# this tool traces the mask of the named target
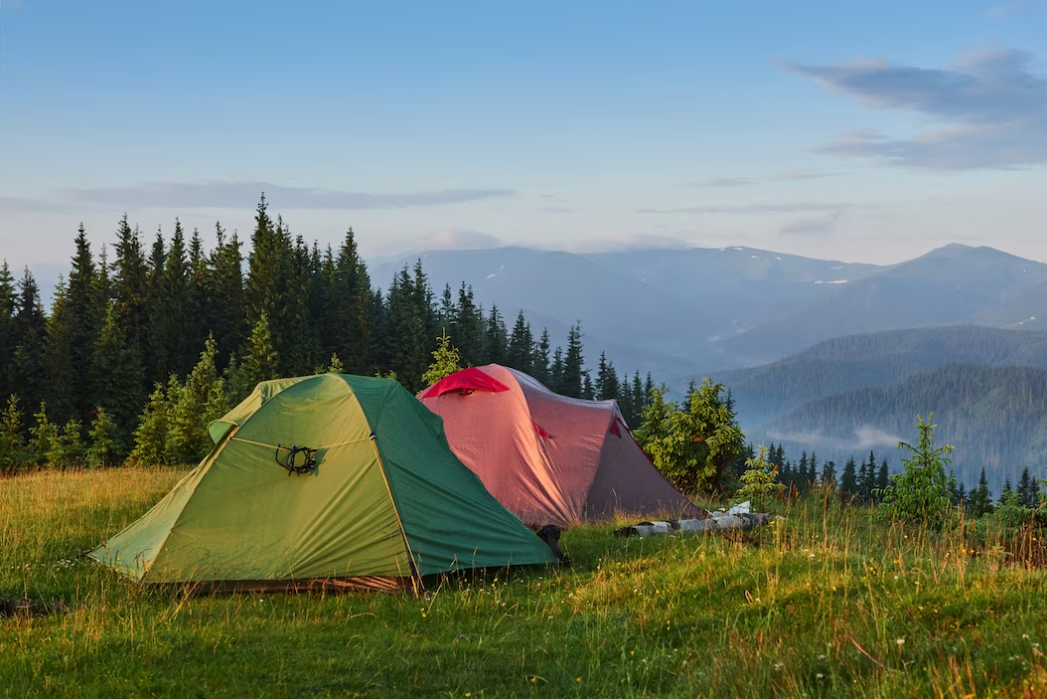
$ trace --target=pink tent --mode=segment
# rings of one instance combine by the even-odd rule
[[[506,507],[531,526],[555,524],[564,528],[581,520],[608,520],[616,510],[635,515],[704,518],[709,514],[693,504],[662,476],[637,444],[614,401],[595,402],[558,396],[527,375],[499,365],[466,368],[449,376],[419,394],[419,399],[431,410],[442,417],[448,442],[461,461],[478,475],[489,491]]]

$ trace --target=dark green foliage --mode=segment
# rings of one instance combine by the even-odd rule
[[[556,384],[558,393],[570,397],[578,398],[582,396],[584,361],[581,339],[581,329],[580,322],[570,328],[568,335],[568,344],[559,376],[559,380]]]
[[[992,512],[993,508],[991,491],[989,489],[985,470],[983,467],[978,480],[978,486],[969,493],[967,501],[967,509],[970,516],[976,518]]]
[[[120,453],[117,447],[115,430],[115,426],[104,408],[99,407],[95,412],[89,432],[89,438],[90,444],[87,455],[87,463],[91,466],[109,466],[119,460]]]
[[[550,354],[551,344],[548,329],[543,327],[543,331],[534,351],[532,361],[532,376],[547,387],[554,387],[558,378],[554,380]]]
[[[856,463],[854,458],[850,457],[846,463],[842,474],[841,483],[841,490],[845,493],[850,496],[858,495],[858,480]]]
[[[506,364],[508,352],[508,344],[507,331],[504,321],[496,305],[492,305],[486,324],[484,346],[485,350],[484,363],[489,364],[497,364],[502,365]]]
[[[1040,507],[1040,493],[1039,482],[1035,479],[1031,478],[1028,467],[1024,467],[1017,491],[1020,504],[1024,507],[1034,509]]]
[[[834,461],[830,460],[825,462],[824,461],[820,479],[823,486],[834,488],[837,486],[837,481],[836,466]]]
[[[651,457],[656,467],[678,487],[690,491],[720,488],[727,467],[745,450],[744,436],[724,399],[722,386],[707,378],[691,392],[683,406],[665,399],[665,387],[652,391],[651,404],[644,409],[644,424],[633,433],[637,441]]]
[[[1011,483],[1009,478],[1005,480],[1005,484],[998,501],[1000,505],[1005,503],[1014,495],[1014,491]]]
[[[15,348],[9,372],[11,391],[21,399],[21,403],[28,406],[35,405],[44,399],[47,383],[47,373],[44,359],[45,355],[45,336],[47,325],[35,280],[27,268],[19,284],[19,292],[15,314],[14,330]]]
[[[510,367],[531,375],[535,375],[534,366],[535,343],[530,326],[527,322],[521,309],[518,315],[508,342],[506,365]],[[449,294],[449,287],[445,290],[445,294]]]
[[[617,373],[612,362],[607,362],[605,353],[601,352],[600,359],[598,365],[598,371],[594,387],[597,400],[611,400],[620,398],[621,387]]]
[[[124,217],[118,222],[111,266],[104,248],[95,256],[82,226],[77,234],[71,274],[57,287],[50,314],[44,312],[36,282],[27,269],[17,285],[6,263],[0,268],[0,389],[20,406],[42,406],[18,437],[25,448],[2,465],[9,470],[21,463],[71,465],[120,462],[167,463],[196,460],[209,445],[202,441],[204,418],[243,399],[258,381],[324,370],[399,378],[409,390],[418,391],[430,359],[433,338],[446,327],[466,364],[503,363],[530,374],[549,387],[575,397],[600,398],[617,400],[627,421],[637,427],[654,383],[649,373],[644,387],[638,371],[631,382],[620,380],[610,361],[595,378],[585,366],[580,322],[569,329],[567,346],[553,351],[547,328],[537,341],[521,310],[510,334],[497,306],[485,313],[465,283],[455,295],[449,285],[437,302],[420,262],[396,273],[386,293],[374,288],[350,228],[337,250],[319,248],[292,234],[280,216],[273,220],[263,195],[257,207],[245,274],[240,239],[216,224],[214,246],[208,251],[199,230],[187,236],[178,220],[168,241],[159,229],[147,252],[141,232]]]
[[[880,502],[879,513],[886,518],[911,524],[940,528],[951,520],[953,511],[951,501],[950,482],[944,470],[950,461],[948,456],[953,450],[953,446],[934,447],[933,413],[925,423],[921,416],[917,416],[918,443],[914,446],[903,442],[898,446],[912,455],[903,462],[903,472],[892,477],[886,488],[874,492]],[[875,464],[870,454],[870,465]]]
[[[463,283],[459,290],[457,308],[457,314],[451,333],[456,339],[456,344],[461,354],[463,366],[475,366],[485,364],[484,359],[486,355],[485,336],[485,325],[482,308],[476,305],[472,288]]]
[[[27,457],[23,434],[22,413],[17,395],[12,394],[9,398],[7,404],[0,417],[0,475],[11,476],[26,466]]]

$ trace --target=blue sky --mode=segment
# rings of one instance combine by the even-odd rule
[[[517,244],[568,250],[612,249],[632,246],[739,245],[852,261],[894,262],[951,242],[985,244],[1047,262],[1047,2],[657,2],[325,2],[295,3],[0,0],[0,254],[15,266],[66,265],[80,220],[97,242],[109,242],[124,211],[148,233],[171,228],[175,217],[209,235],[216,221],[246,233],[261,190],[295,232],[326,244],[353,225],[368,256],[429,248]]]

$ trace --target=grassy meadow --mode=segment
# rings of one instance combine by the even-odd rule
[[[1018,553],[1024,544],[989,531],[975,549],[960,536],[890,528],[874,523],[869,512],[815,497],[779,511],[784,518],[756,532],[647,538],[613,538],[611,526],[568,530],[560,543],[575,561],[570,569],[510,569],[432,584],[428,598],[381,594],[229,594],[197,598],[137,587],[78,555],[144,512],[185,472],[167,469],[124,469],[74,474],[41,474],[0,481],[0,601],[27,598],[50,606],[49,613],[0,616],[0,697],[383,697],[403,695],[447,697],[542,696],[617,697],[900,697],[1047,696],[1047,577]]]

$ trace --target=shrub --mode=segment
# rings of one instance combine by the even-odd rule
[[[951,460],[947,455],[954,450],[953,446],[934,447],[934,430],[937,425],[931,424],[933,412],[926,423],[918,414],[916,425],[920,439],[915,447],[905,442],[899,442],[899,448],[909,451],[911,456],[903,462],[904,472],[891,476],[887,487],[874,491],[880,501],[878,512],[883,518],[939,528],[951,520],[954,512],[951,502],[951,487],[956,486],[946,474],[945,467]]]

